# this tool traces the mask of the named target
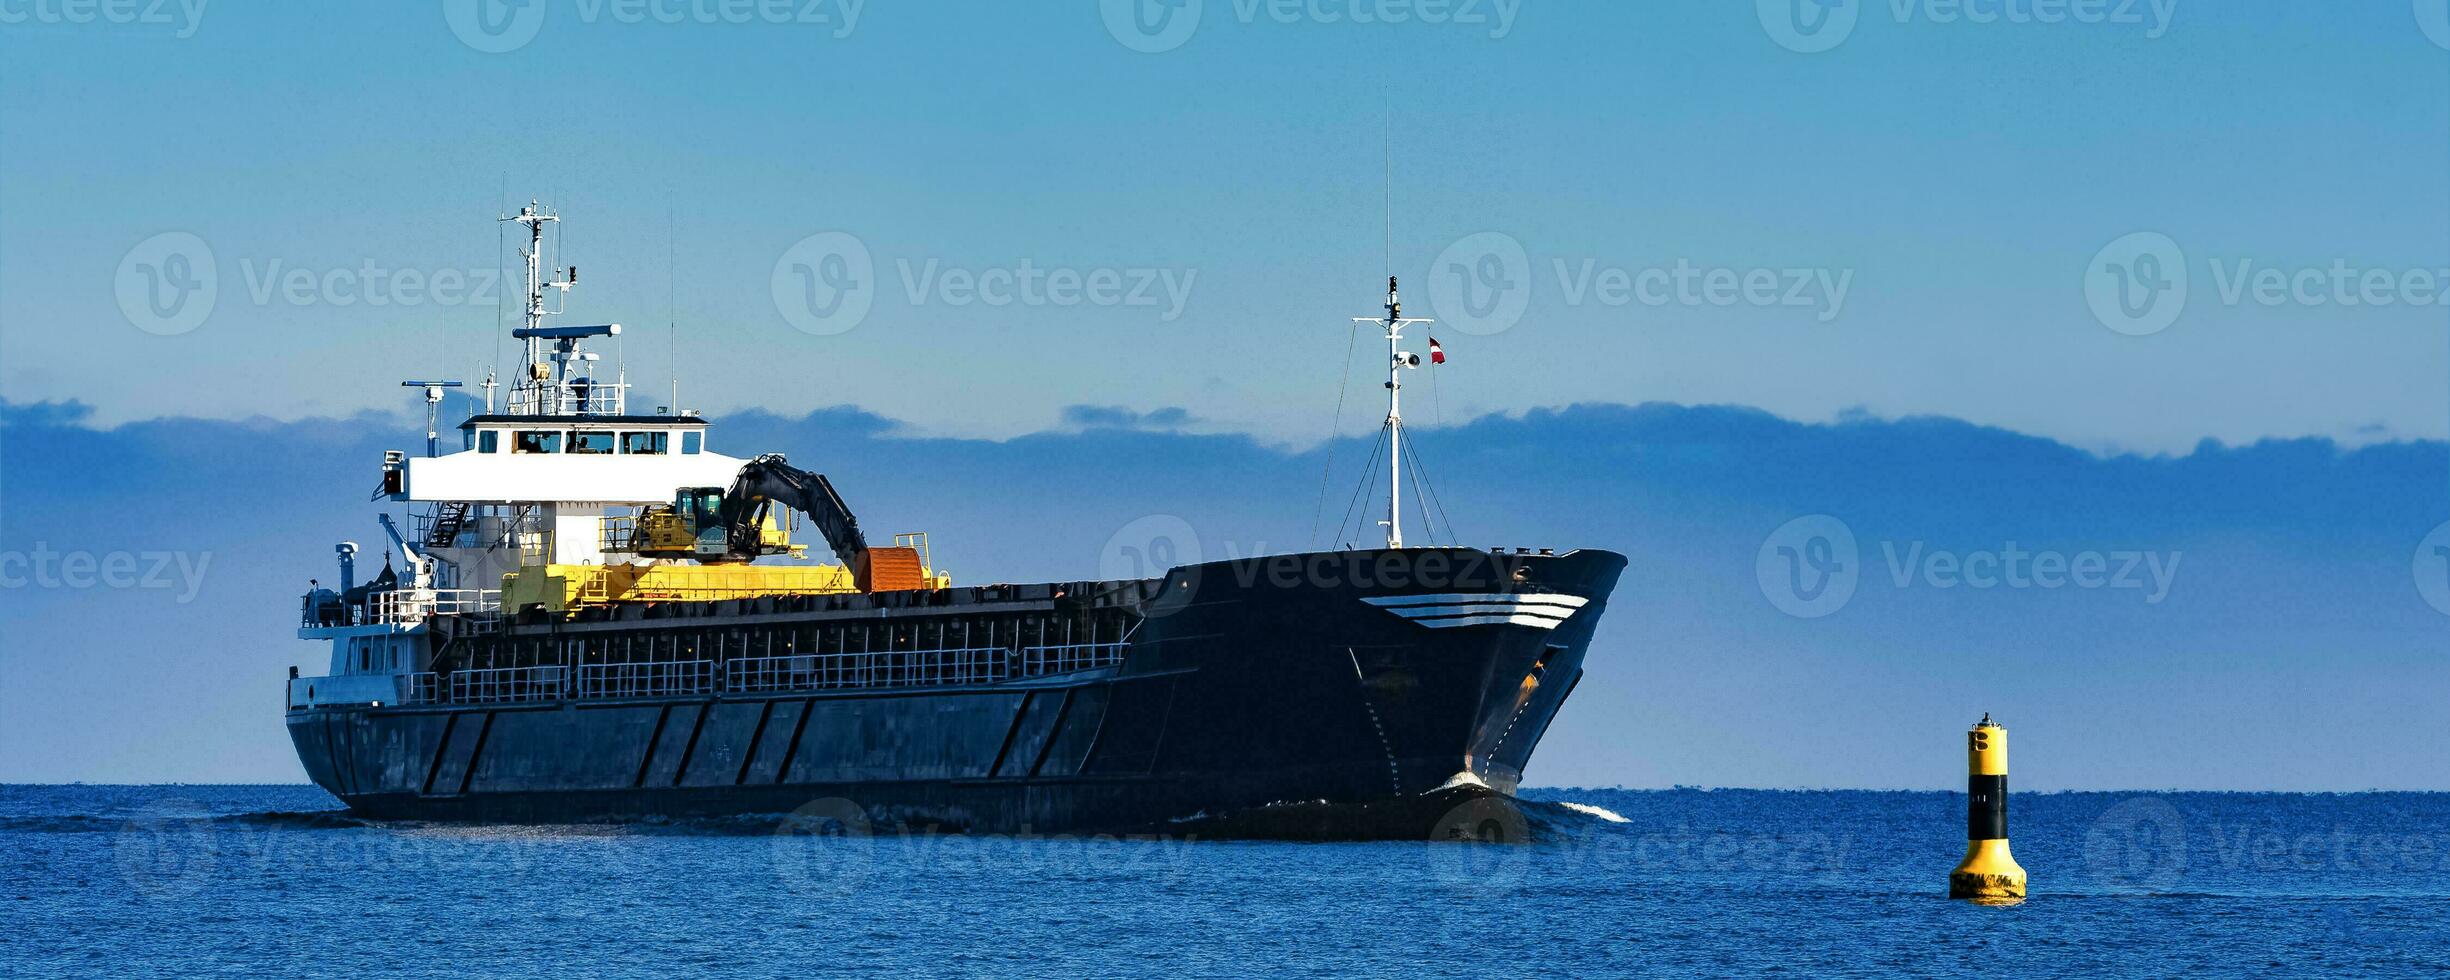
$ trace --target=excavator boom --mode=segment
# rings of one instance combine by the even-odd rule
[[[768,506],[776,502],[807,515],[863,592],[912,590],[926,587],[926,577],[912,548],[871,549],[856,519],[825,476],[789,466],[781,454],[762,455],[744,465],[719,506],[717,517],[725,531],[730,557],[749,561],[760,553],[760,528]]]

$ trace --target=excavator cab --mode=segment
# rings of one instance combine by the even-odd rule
[[[632,549],[641,556],[660,558],[687,558],[716,563],[744,560],[742,556],[731,553],[730,528],[722,512],[727,488],[703,487],[677,490],[672,504],[651,506],[637,518]],[[757,555],[804,556],[807,546],[792,543],[791,530],[797,519],[785,515],[780,520],[770,507],[757,516]]]
[[[702,560],[721,560],[729,554],[728,530],[719,516],[725,492],[723,487],[684,488],[676,494],[674,512],[685,522],[692,540],[692,553]]]

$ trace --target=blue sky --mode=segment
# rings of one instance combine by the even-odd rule
[[[104,423],[160,415],[292,418],[398,405],[397,376],[477,373],[496,349],[490,298],[368,305],[356,273],[472,274],[496,267],[502,199],[555,198],[573,219],[563,260],[583,266],[572,319],[625,322],[633,377],[661,388],[670,372],[665,322],[681,322],[683,400],[713,412],[858,404],[933,433],[1008,436],[1055,424],[1068,403],[1182,408],[1211,428],[1299,444],[1324,438],[1347,316],[1372,312],[1386,263],[1381,133],[1393,129],[1396,270],[1412,281],[1413,312],[1472,321],[1430,289],[1491,232],[1521,245],[1523,305],[1500,332],[1439,331],[1460,363],[1436,407],[1459,417],[1589,401],[1733,402],[1818,421],[1845,411],[1949,415],[2102,448],[2180,451],[2199,438],[2443,436],[2449,357],[2438,288],[2420,306],[2345,307],[2325,293],[2267,303],[2219,285],[2264,269],[2405,277],[2449,266],[2450,58],[2407,4],[2179,3],[2164,24],[2141,2],[2134,23],[1950,23],[1924,5],[1862,2],[1841,46],[1808,55],[1780,46],[1754,3],[1475,4],[1481,23],[1352,24],[1349,0],[1298,8],[1204,0],[1181,46],[1147,54],[1121,44],[1094,2],[1018,4],[816,4],[822,22],[722,23],[720,5],[642,7],[536,0],[533,38],[505,53],[479,52],[451,29],[449,4],[209,4],[193,25],[18,23],[0,38],[0,393],[16,401],[82,398]],[[2086,303],[2090,264],[2106,245],[2135,233],[2168,235],[2193,286],[2176,323],[2142,338],[2105,328]],[[112,288],[138,245],[162,233],[191,233],[212,253],[219,287],[209,318],[171,337],[132,327]],[[850,233],[871,256],[870,311],[845,333],[796,330],[772,288],[795,243],[829,231]],[[1022,267],[1187,281],[1182,302],[986,302],[945,286]],[[1776,304],[1609,292],[1603,281],[1682,266],[1704,273],[1779,275]],[[1848,285],[1791,292],[1786,271]],[[278,285],[302,270],[315,285],[296,295]]]
[[[2450,788],[2450,770],[2373,745],[2440,743],[2450,571],[2427,563],[2450,478],[2450,3],[2135,3],[2132,23],[1967,22],[1922,1],[1857,0],[1845,25],[1797,34],[1782,1],[1473,4],[1471,23],[1352,24],[1353,4],[1197,0],[1153,35],[1109,26],[1104,3],[719,5],[212,2],[153,23],[68,22],[57,5],[0,5],[0,555],[170,556],[165,589],[13,587],[0,597],[0,780],[297,779],[273,707],[282,669],[321,654],[288,636],[293,597],[338,539],[377,540],[363,496],[380,451],[414,442],[403,377],[477,377],[498,352],[499,209],[541,196],[571,218],[554,257],[583,271],[567,320],[629,326],[613,350],[655,405],[677,361],[682,403],[725,419],[728,451],[783,449],[830,472],[877,529],[927,529],[963,581],[1099,575],[1101,547],[1152,516],[1184,520],[1211,554],[1305,549],[1352,316],[1375,312],[1390,264],[1452,358],[1408,411],[1466,542],[1613,547],[1636,558],[1587,683],[1531,772],[1539,784],[1947,787],[1960,715],[1992,709],[2020,726],[2020,775],[2033,787]],[[1854,537],[1855,590],[1826,616],[1762,570],[1796,520],[1824,517]],[[2130,585],[1971,587],[1966,570],[2024,551],[2137,567]],[[2159,748],[2209,729],[2239,740],[2209,761]],[[1349,464],[1375,388],[1357,381],[1342,421]],[[511,33],[464,29],[491,8]]]

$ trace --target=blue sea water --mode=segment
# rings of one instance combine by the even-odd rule
[[[2015,908],[1986,908],[1945,900],[1945,874],[1961,852],[1963,796],[1948,793],[1553,790],[1526,793],[1537,843],[1290,843],[809,835],[772,819],[650,826],[489,827],[365,824],[311,786],[0,787],[0,975],[13,977],[258,975],[591,977],[881,975],[1891,975],[2441,974],[2450,971],[2450,794],[2019,794],[2012,805],[2013,848],[2032,876],[2032,898]]]

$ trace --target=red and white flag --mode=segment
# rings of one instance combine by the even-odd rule
[[[1433,336],[1429,340],[1429,347],[1432,364],[1445,364],[1446,356],[1442,348]]]

